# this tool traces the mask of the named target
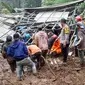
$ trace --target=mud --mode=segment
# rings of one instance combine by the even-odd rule
[[[49,61],[53,60],[49,58],[48,61],[48,63],[50,67],[53,72],[53,74],[50,70],[47,64],[39,70],[36,76],[35,77],[32,73],[28,72],[25,72],[23,79],[23,81],[17,81],[16,73],[12,74],[14,73],[11,73],[10,68],[6,60],[1,57],[3,56],[0,56],[0,85],[85,85],[85,70],[84,66],[83,69],[80,65],[80,62],[78,57],[69,57],[68,60],[67,66],[65,66],[61,64],[55,64],[57,63],[51,64],[51,62]],[[62,57],[59,57],[60,60],[62,60]],[[57,60],[57,58],[54,59]]]

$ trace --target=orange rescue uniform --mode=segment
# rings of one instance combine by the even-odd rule
[[[38,52],[41,52],[41,49],[35,45],[29,45],[28,48],[28,52],[32,55],[33,55]]]
[[[56,40],[58,41],[55,41],[51,49],[51,53],[54,52],[58,53],[56,54],[61,54],[62,50],[61,52],[61,48],[60,45],[61,47],[60,43],[60,39]]]

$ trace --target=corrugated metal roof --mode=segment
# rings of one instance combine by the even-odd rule
[[[5,40],[7,35],[11,35],[12,36],[15,32],[12,30],[9,33],[8,31],[10,30],[9,28],[10,28],[10,26],[8,26],[2,23],[0,23],[0,36],[1,38],[0,38],[1,40]],[[2,35],[4,35],[3,37],[1,37]],[[6,35],[5,33],[7,33]],[[7,32],[8,32],[8,33]],[[4,34],[5,34],[5,35]]]
[[[13,24],[17,21],[11,19],[7,19],[5,22],[8,23]]]
[[[2,17],[0,17],[0,21],[3,21],[7,18]]]
[[[69,12],[56,12],[50,11],[52,12],[42,12],[38,13],[36,17],[35,18],[36,21],[40,23],[43,22],[47,22],[58,21],[62,18],[63,18],[67,19],[69,14]]]
[[[4,29],[5,30],[5,32],[3,32],[3,34],[1,35],[1,33],[0,33],[0,36],[1,36],[6,33],[7,31],[8,33],[1,38],[0,39],[4,41],[6,40],[6,36],[9,35],[13,36],[15,32],[13,30],[9,31],[9,29],[6,30],[6,29]],[[9,32],[8,31],[9,31]]]

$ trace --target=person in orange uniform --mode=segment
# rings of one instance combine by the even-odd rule
[[[41,50],[41,49],[35,45],[29,45],[28,47],[28,51],[33,61],[35,62],[36,59],[37,61],[37,67],[39,68],[45,64],[44,58],[43,60],[41,53],[42,55]]]
[[[61,54],[62,53],[60,44],[60,40],[58,39],[57,41],[55,40],[51,49],[51,54],[58,55],[56,54]]]

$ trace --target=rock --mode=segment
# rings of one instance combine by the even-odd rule
[[[64,78],[66,79],[64,79],[67,84],[73,83],[72,82],[69,75]]]

